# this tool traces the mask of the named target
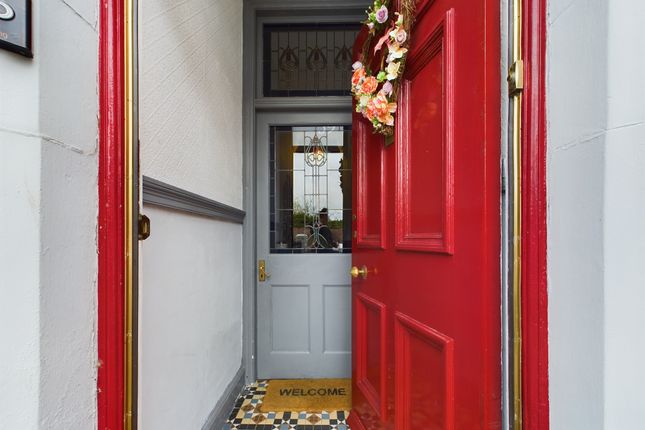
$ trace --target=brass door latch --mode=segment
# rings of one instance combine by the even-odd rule
[[[141,242],[145,240],[150,236],[151,230],[151,223],[149,217],[143,214],[139,214],[138,219],[138,238]]]
[[[259,282],[264,282],[272,276],[266,271],[266,261],[264,260],[259,260],[258,263],[258,278]]]
[[[510,68],[507,79],[508,84],[509,96],[512,97],[519,93],[523,92],[524,86],[524,69],[522,60],[517,60],[519,61],[514,62]]]

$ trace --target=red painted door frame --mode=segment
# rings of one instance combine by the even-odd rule
[[[99,364],[97,386],[98,430],[123,429],[124,363],[124,263],[125,259],[123,203],[124,199],[124,75],[123,58],[124,10],[120,0],[100,0],[99,39],[99,103],[100,107],[99,138],[100,153],[99,159],[98,306],[98,350]],[[523,163],[523,302],[523,353],[524,359],[523,378],[524,418],[525,428],[531,430],[545,430],[549,428],[548,365],[548,324],[546,272],[546,134],[545,89],[546,0],[524,0],[524,23],[525,81],[523,123],[524,158]]]
[[[546,119],[545,96],[546,20],[546,0],[523,0],[523,46],[525,69],[525,89],[523,94],[522,131],[523,153],[522,168],[522,218],[523,222],[522,243],[522,296],[523,382],[523,414],[524,430],[545,430],[549,428],[548,367],[548,306],[546,264]]]
[[[98,275],[98,354],[99,364],[97,380],[97,417],[99,430],[116,430],[124,428],[124,281],[125,277],[124,210],[125,173],[124,166],[124,108],[125,104],[124,87],[124,28],[125,22],[123,2],[119,0],[100,0],[99,39],[99,160]]]

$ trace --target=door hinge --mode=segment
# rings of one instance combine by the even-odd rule
[[[151,225],[149,217],[143,214],[139,214],[138,219],[138,238],[141,242],[145,240],[150,236],[151,230]]]
[[[513,97],[517,94],[522,92],[524,88],[524,73],[523,60],[518,60],[512,64],[509,70],[507,79],[508,85],[509,97]]]

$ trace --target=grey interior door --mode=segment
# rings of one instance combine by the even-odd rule
[[[257,362],[259,379],[351,377],[351,283],[349,274],[351,261],[351,115],[347,113],[266,113],[257,115],[257,258],[265,262],[267,279],[257,281]]]

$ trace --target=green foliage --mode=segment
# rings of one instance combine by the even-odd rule
[[[343,227],[343,220],[330,220],[328,224],[328,227],[333,230],[336,229],[342,229]]]
[[[295,201],[293,209],[293,217],[292,222],[294,228],[303,228],[308,225],[311,226],[316,222],[316,217],[315,213],[307,208],[302,206],[299,201]],[[343,219],[339,220],[328,220],[328,227],[331,229],[343,229]]]

